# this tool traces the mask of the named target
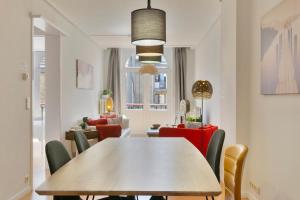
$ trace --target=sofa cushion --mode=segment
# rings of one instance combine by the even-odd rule
[[[88,125],[90,126],[103,125],[108,124],[108,120],[106,119],[100,119],[92,120],[94,119],[89,119],[87,122]]]
[[[117,118],[117,115],[115,114],[110,114],[108,115],[101,115],[100,118],[105,119]]]
[[[101,141],[107,138],[114,137],[120,137],[122,132],[122,130],[120,125],[97,125],[96,128],[99,134],[99,141]]]

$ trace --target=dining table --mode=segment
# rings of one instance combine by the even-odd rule
[[[88,195],[129,195],[174,196],[217,196],[221,194],[221,187],[213,171],[203,155],[188,141],[183,138],[109,138],[96,144],[67,163],[52,175],[35,190],[38,195],[61,196]]]

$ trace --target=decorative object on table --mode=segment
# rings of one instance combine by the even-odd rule
[[[94,77],[93,70],[93,66],[82,61],[78,59],[76,61],[76,87],[80,89],[92,89],[93,87],[93,75]]]
[[[154,130],[160,129],[158,128],[162,125],[158,124],[152,124],[152,125],[151,129]]]
[[[135,10],[131,13],[131,38],[132,44],[136,45],[145,46],[151,46],[164,45],[166,42],[166,12],[162,10],[158,9],[155,9],[151,8],[151,0],[148,0],[148,4],[147,8],[146,8]]]
[[[106,109],[106,100],[110,97],[112,96],[112,91],[110,89],[106,89],[101,92],[100,105],[100,114],[106,113],[107,112]]]
[[[153,75],[158,74],[158,70],[155,65],[149,64],[145,65],[144,65],[139,69],[139,73],[142,74],[148,74]]]
[[[186,128],[199,128],[203,126],[202,120],[200,115],[200,117],[198,116],[188,116],[186,119],[186,125],[185,123]]]
[[[164,49],[163,45],[160,45],[156,46],[136,46],[136,55],[141,56],[162,56],[164,53]]]
[[[82,129],[82,130],[86,130],[88,126],[87,124],[88,120],[88,117],[83,117],[82,121],[80,125]]]
[[[184,123],[184,122],[186,119],[186,115],[189,111],[190,113],[190,104],[189,100],[181,100],[180,103],[179,107],[180,119],[180,123]]]
[[[202,103],[201,111],[200,116],[202,124],[203,122],[203,109],[204,111],[203,100],[206,99],[210,99],[212,96],[213,92],[213,88],[210,82],[206,80],[199,80],[195,82],[192,88],[192,94],[195,99],[201,99]]]
[[[103,89],[102,96],[103,97],[108,97],[112,95],[112,91],[109,89],[105,89],[104,91]]]
[[[300,2],[293,0],[284,0],[275,7],[262,18],[261,27],[261,93],[266,95],[283,94],[300,94],[300,53],[299,49],[300,43],[300,10],[294,8],[299,8]]]
[[[160,64],[162,60],[162,57],[160,56],[139,56],[139,62],[143,64]]]
[[[107,113],[109,113],[113,111],[113,107],[114,103],[113,102],[113,98],[112,97],[108,97],[106,100],[106,107],[105,105]]]

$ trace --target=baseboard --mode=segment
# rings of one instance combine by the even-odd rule
[[[8,199],[11,200],[18,200],[20,199],[31,192],[32,190],[30,186],[26,186],[25,188],[20,191],[10,198]]]

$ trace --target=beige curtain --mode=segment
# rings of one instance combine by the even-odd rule
[[[110,89],[112,91],[112,95],[114,102],[114,110],[116,113],[120,113],[121,111],[121,101],[120,82],[120,60],[119,49],[115,48],[111,48],[110,50],[109,48],[108,59],[108,69],[107,88]]]
[[[175,88],[176,102],[175,100],[176,105],[175,106],[177,112],[179,108],[179,104],[181,100],[186,99],[186,80],[187,60],[187,48],[175,48],[175,57],[174,55],[175,61]]]

